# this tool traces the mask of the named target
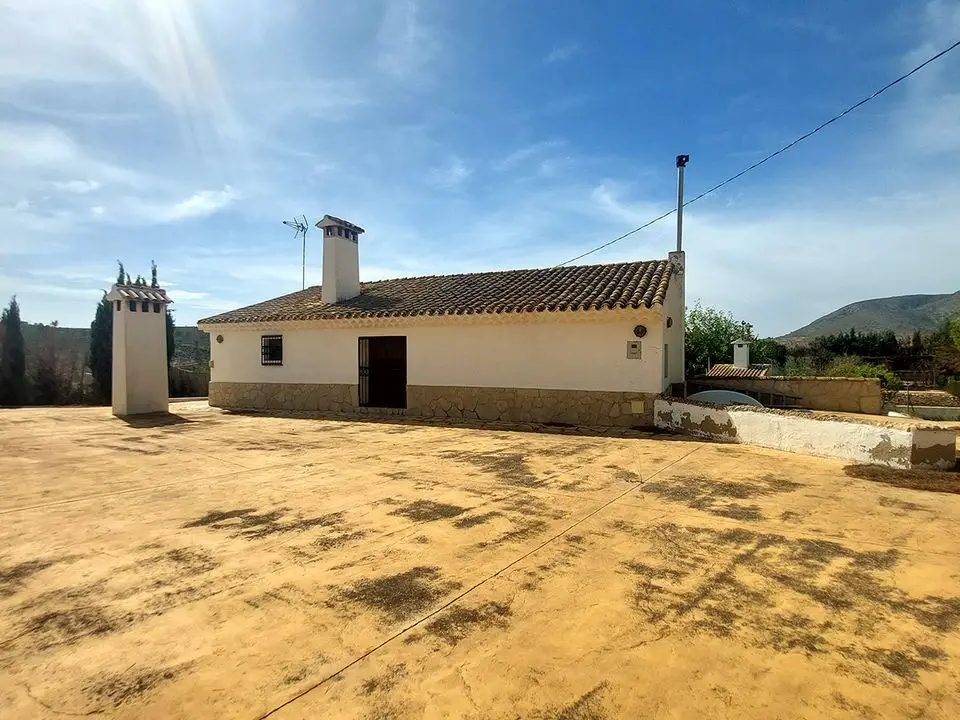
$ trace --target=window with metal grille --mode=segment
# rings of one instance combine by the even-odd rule
[[[261,336],[261,365],[282,365],[283,348],[282,337],[281,335]]]

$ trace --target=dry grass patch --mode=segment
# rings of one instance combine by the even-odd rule
[[[956,494],[960,494],[960,468],[956,468],[952,471],[918,470],[905,470],[876,465],[849,465],[843,468],[845,473],[849,477],[881,483],[907,489]]]

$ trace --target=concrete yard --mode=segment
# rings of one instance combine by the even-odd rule
[[[124,423],[102,409],[0,409],[0,717],[21,719],[78,716],[130,718],[527,718],[539,720],[626,718],[957,718],[960,709],[960,495],[903,489],[847,476],[842,462],[664,436],[612,437],[226,414],[196,402],[171,405],[175,417]]]

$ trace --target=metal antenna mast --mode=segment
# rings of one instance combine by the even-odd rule
[[[305,289],[305,262],[306,240],[306,234],[309,228],[305,215],[303,215],[302,220],[295,217],[293,221],[282,220],[283,224],[295,230],[295,237],[302,237],[302,289]]]

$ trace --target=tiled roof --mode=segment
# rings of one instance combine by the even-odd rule
[[[714,364],[706,374],[706,377],[749,378],[753,378],[766,377],[770,364],[752,364],[747,368],[741,368],[731,364]]]
[[[200,324],[451,315],[468,315],[488,313],[546,312],[650,307],[663,302],[673,268],[667,260],[599,265],[563,267],[407,278],[361,283],[359,296],[335,303],[323,304],[318,286],[201,320]]]
[[[125,285],[114,285],[106,297],[111,300],[129,300],[152,301],[166,303],[172,303],[164,290],[160,288],[155,288],[147,286]]]

